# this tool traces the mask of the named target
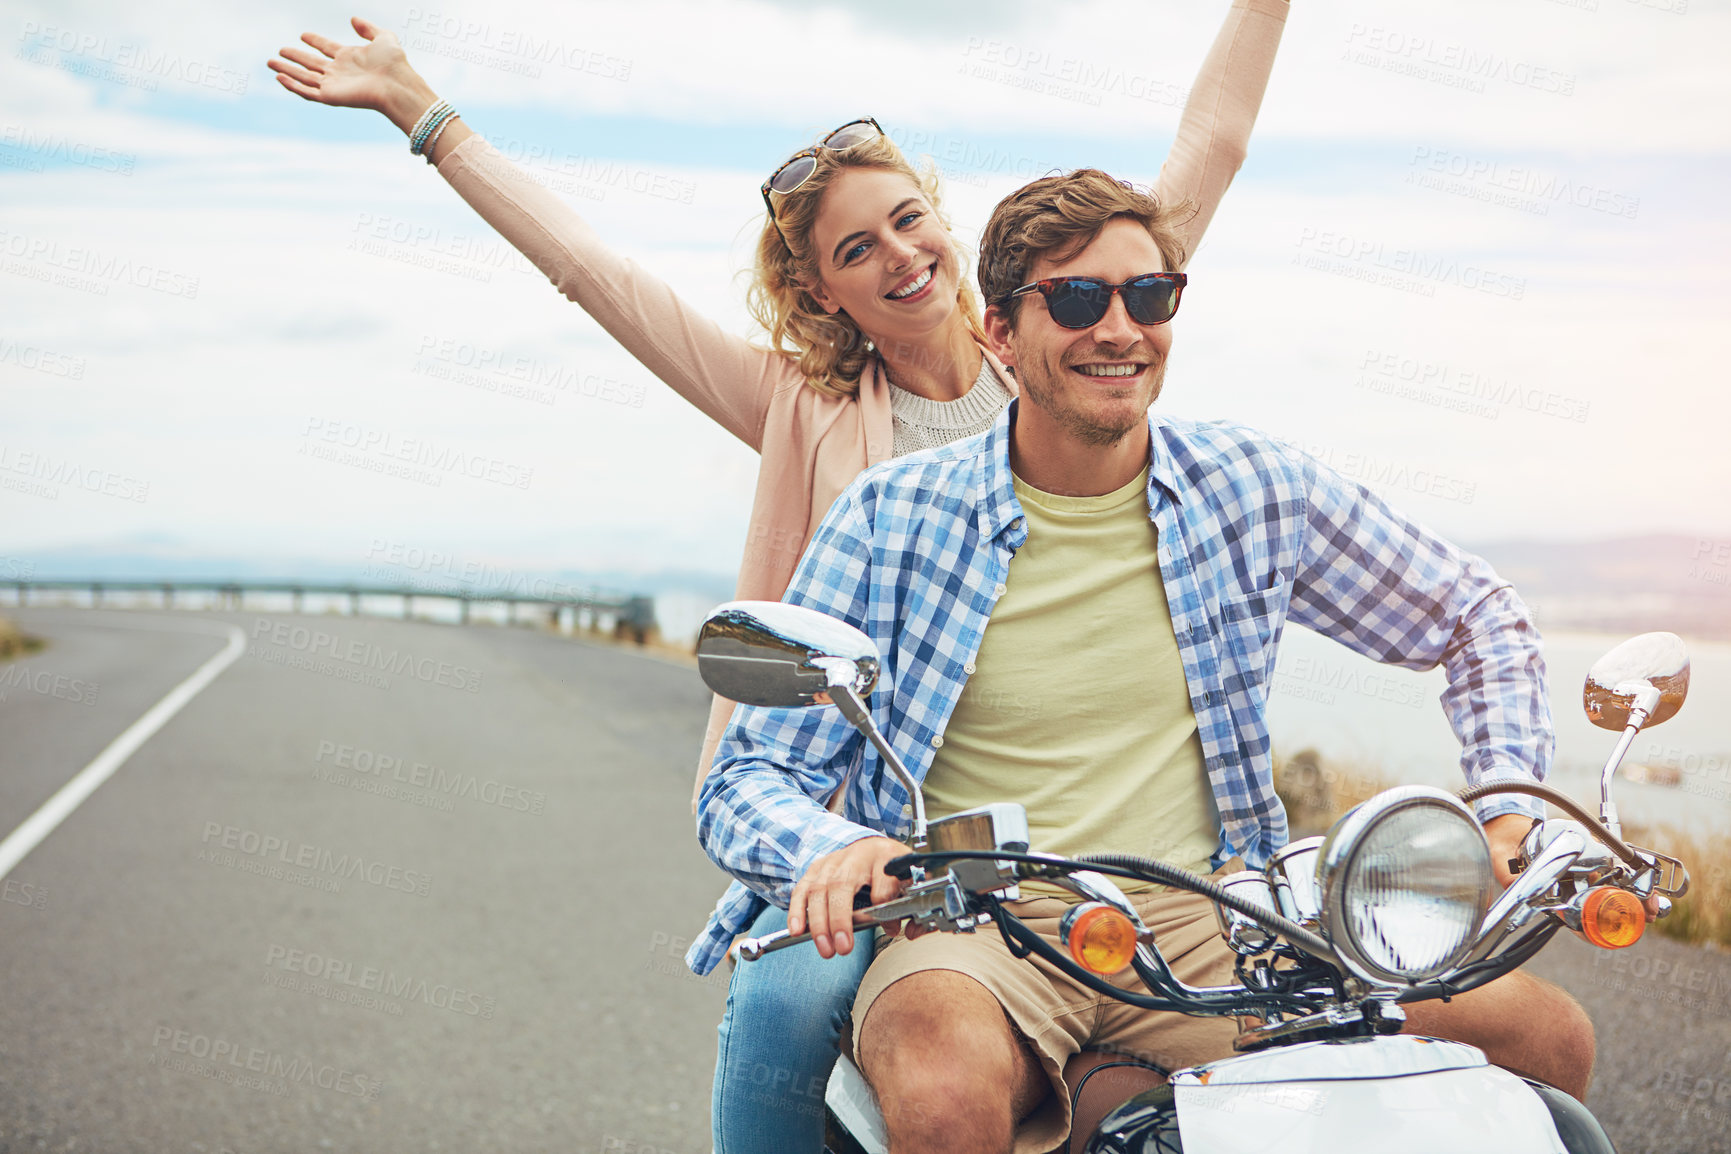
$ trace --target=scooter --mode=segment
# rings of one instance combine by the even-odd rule
[[[1352,809],[1324,836],[1295,840],[1265,866],[1213,880],[1158,861],[1120,853],[1067,858],[1032,851],[1023,806],[999,802],[927,823],[920,787],[872,721],[865,701],[879,676],[879,656],[866,634],[822,613],[782,603],[739,601],[711,613],[696,646],[701,674],[711,689],[738,702],[781,708],[833,705],[874,747],[913,799],[912,851],[885,868],[907,882],[901,897],[859,911],[879,925],[906,920],[931,932],[999,931],[1014,954],[1038,956],[1087,987],[1143,1009],[1241,1018],[1234,1057],[1176,1071],[1089,1123],[1078,1118],[1069,1149],[1094,1154],[1265,1154],[1277,1134],[1281,1150],[1601,1154],[1614,1150],[1597,1121],[1572,1096],[1488,1064],[1480,1050],[1458,1042],[1400,1034],[1407,1004],[1469,991],[1521,966],[1564,927],[1604,949],[1627,948],[1643,936],[1649,898],[1662,917],[1688,888],[1688,873],[1678,859],[1624,842],[1612,792],[1613,775],[1637,733],[1676,714],[1688,691],[1689,661],[1681,640],[1669,633],[1645,633],[1614,648],[1591,667],[1583,691],[1590,721],[1622,735],[1602,771],[1599,817],[1551,787],[1533,781],[1497,781],[1452,794],[1423,785],[1392,788]],[[1236,961],[1233,985],[1195,988],[1178,980],[1115,878],[1154,882],[1210,897]],[[1567,816],[1536,821],[1520,849],[1515,881],[1498,896],[1486,838],[1467,803],[1505,792],[1536,796]],[[883,1154],[888,1134],[870,1087],[845,1055],[827,1085],[828,1143],[834,1154]],[[1033,878],[1059,886],[1080,899],[1063,921],[1062,950],[1046,942],[1004,906]],[[810,939],[782,931],[738,945],[744,963]],[[1132,969],[1145,993],[1106,980]]]

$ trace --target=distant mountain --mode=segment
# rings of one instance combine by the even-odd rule
[[[1731,640],[1731,539],[1662,534],[1579,542],[1502,541],[1477,549],[1535,610],[1540,626],[1613,632],[1637,632],[1660,629],[1705,639]]]

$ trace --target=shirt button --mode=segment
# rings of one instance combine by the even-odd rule
[[[911,804],[904,804],[901,812],[903,817],[910,817],[913,812],[912,808]]]
[[[942,735],[934,735],[931,740],[931,745],[934,749],[943,747],[944,741]]]
[[[973,662],[969,662],[964,665],[964,672],[969,675],[976,673],[976,667]]]
[[[994,588],[994,595],[1001,598],[1006,593],[1006,586],[1002,583],[997,583]]]
[[[1024,524],[1024,518],[1018,517],[1011,522],[1010,527],[1013,530],[1020,530]]]

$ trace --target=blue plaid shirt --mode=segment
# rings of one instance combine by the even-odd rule
[[[1285,813],[1274,790],[1266,705],[1279,636],[1288,619],[1314,629],[1379,662],[1448,672],[1442,705],[1463,746],[1461,764],[1469,782],[1545,776],[1554,742],[1539,639],[1523,603],[1483,560],[1462,552],[1393,511],[1381,499],[1291,446],[1242,425],[1152,416],[1148,506],[1158,533],[1158,558],[1221,827],[1221,850],[1257,867],[1288,840]],[[883,655],[881,678],[870,702],[875,721],[916,779],[923,780],[963,687],[1016,551],[1027,539],[1026,519],[1014,493],[1008,455],[1013,403],[985,434],[885,462],[863,472],[833,504],[806,551],[783,600],[836,616],[866,631]],[[708,973],[769,901],[786,907],[793,883],[814,860],[875,832],[905,839],[912,828],[910,798],[871,746],[833,708],[781,709],[738,706],[700,795],[697,833],[709,856],[736,877],[685,958],[695,972]],[[1539,810],[1537,804],[1506,794],[1478,804],[1479,818]],[[822,801],[848,779],[842,814],[827,811]]]

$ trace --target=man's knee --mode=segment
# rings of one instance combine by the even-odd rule
[[[1021,1048],[996,998],[981,983],[954,971],[933,970],[914,973],[897,981],[877,997],[858,1026],[860,1067],[879,1096],[891,1133],[944,1127],[958,1133],[981,1134],[1007,1130],[1013,1122],[1013,1099],[1022,1065]]]
[[[929,970],[908,975],[888,987],[872,1004],[859,1028],[859,1051],[862,1069],[874,1083],[919,1066],[947,1067],[928,1071],[932,1076],[969,1078],[984,1081],[1009,1063],[1014,1039],[997,999],[982,985],[968,976],[947,970]]]
[[[1595,1056],[1594,1028],[1584,1008],[1566,991],[1520,970],[1446,1003],[1438,1001],[1416,1003],[1408,1007],[1407,1033],[1429,1034],[1471,1044],[1484,1051],[1492,1062],[1550,1083],[1581,1098],[1590,1079]]]

